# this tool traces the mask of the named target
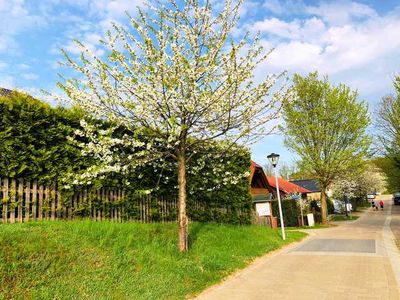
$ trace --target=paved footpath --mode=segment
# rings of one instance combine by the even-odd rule
[[[387,199],[384,211],[369,211],[365,213],[356,221],[326,229],[309,230],[310,236],[301,242],[293,244],[278,252],[264,256],[245,269],[237,273],[222,283],[212,287],[203,292],[197,299],[319,299],[400,299],[400,253],[394,242],[394,233],[400,234],[400,208],[391,205],[391,201]]]

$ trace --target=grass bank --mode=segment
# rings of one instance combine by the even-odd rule
[[[25,299],[180,299],[196,294],[239,268],[243,268],[254,258],[303,237],[305,233],[295,232],[287,232],[287,242],[282,242],[278,231],[256,226],[241,226],[194,223],[190,227],[190,253],[182,254],[177,251],[177,224],[151,224],[129,223],[120,224],[104,222],[74,221],[72,222],[52,222],[0,225],[0,299],[20,298]]]

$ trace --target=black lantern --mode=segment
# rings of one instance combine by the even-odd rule
[[[278,163],[280,155],[275,153],[271,153],[271,154],[267,156],[267,157],[272,165],[274,166],[272,167],[276,167],[276,166]]]

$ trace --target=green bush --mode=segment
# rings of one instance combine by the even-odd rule
[[[88,165],[88,161],[82,158],[79,150],[66,139],[75,129],[79,128],[79,123],[82,113],[75,109],[68,109],[59,107],[53,108],[46,103],[24,94],[14,92],[7,96],[0,97],[0,176],[15,177],[20,177],[28,180],[37,179],[43,182],[55,182],[64,172],[74,172]]]
[[[331,198],[327,197],[326,202],[327,200],[327,204],[328,214],[333,214],[334,212],[334,206],[333,202]]]
[[[225,223],[238,224],[251,224],[252,200],[248,178],[244,174],[249,171],[251,160],[249,150],[242,148],[236,148],[235,151],[227,151],[223,156],[218,158],[211,156],[207,159],[200,173],[196,173],[188,172],[187,177],[188,201],[187,205],[188,215],[192,221]],[[153,190],[152,196],[157,197],[167,197],[171,201],[177,198],[177,177],[174,166],[174,162],[170,161],[171,165],[169,169],[164,169],[162,178],[156,175],[157,172],[154,167],[147,166],[136,172],[146,174],[139,180],[132,175],[130,188],[128,191],[128,199],[134,199],[138,197],[137,190],[149,189]],[[127,213],[134,216],[138,215],[138,209],[131,201]],[[229,173],[229,176],[239,178],[236,182],[228,181],[222,184],[224,175]],[[191,170],[195,161],[199,159],[199,155],[194,155],[191,162],[188,166],[188,170]],[[218,143],[208,147],[208,151],[215,151],[219,154]],[[173,210],[167,219],[173,220],[176,219],[177,210]],[[219,167],[219,171],[217,173],[213,170],[217,163]],[[153,212],[154,220],[156,220],[157,212]],[[163,178],[170,178],[165,182]]]
[[[300,208],[296,200],[290,199],[285,199],[283,200],[282,201],[282,210],[284,222],[285,226],[292,226],[294,227],[299,226],[298,219],[300,215]],[[272,202],[273,215],[277,217],[280,225],[279,214],[279,208],[277,200]]]

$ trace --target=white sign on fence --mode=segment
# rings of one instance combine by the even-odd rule
[[[269,216],[271,215],[270,208],[270,203],[268,202],[264,202],[266,203],[256,203],[256,210],[259,216]]]
[[[308,214],[307,215],[308,226],[312,226],[311,227],[315,225],[314,222],[314,217],[312,213]]]

